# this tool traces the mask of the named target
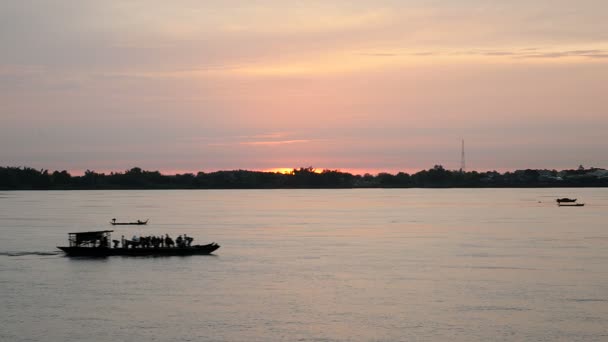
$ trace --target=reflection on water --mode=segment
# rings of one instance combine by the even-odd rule
[[[97,191],[0,192],[0,341],[120,341],[124,340],[195,341],[426,341],[565,340],[605,341],[608,337],[608,230],[605,225],[608,189],[461,189],[439,190],[407,189],[352,190]],[[186,234],[195,238],[193,244],[216,242],[222,245],[215,256],[66,258],[54,246],[65,245],[68,232],[114,228],[114,237],[137,235]],[[580,208],[557,208],[554,198],[575,196],[588,204]],[[112,218],[128,221],[149,216],[149,226],[110,227],[108,221]]]

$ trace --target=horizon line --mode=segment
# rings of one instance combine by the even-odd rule
[[[325,170],[341,172],[361,176],[368,174],[375,176],[384,173],[395,175],[399,173],[406,173],[411,175],[419,172],[433,169],[437,165],[442,166],[445,170],[455,172],[461,172],[457,169],[452,169],[444,167],[440,164],[436,164],[435,166],[427,168],[415,169],[403,169],[399,170],[393,169],[374,169],[352,168],[320,168],[309,166],[305,167],[303,166],[292,168],[266,168],[262,169],[258,168],[249,169],[243,168],[209,169],[198,170],[176,169],[148,169],[136,166],[119,171],[107,169],[102,169],[98,170],[92,169],[75,169],[69,170],[65,169],[61,170],[57,169],[52,171],[46,168],[40,168],[40,170],[46,170],[50,172],[60,172],[65,171],[74,176],[83,176],[86,171],[91,171],[99,174],[124,173],[133,169],[137,168],[147,172],[158,172],[163,175],[168,176],[182,175],[187,174],[210,173],[226,171],[239,171],[261,172],[289,174],[294,170],[305,169],[311,167],[316,173],[320,173]],[[577,167],[564,169],[559,170],[555,168],[525,168],[513,169],[509,168],[485,169],[470,169],[465,171],[465,173],[476,172],[497,172],[502,173],[519,171],[524,170],[539,170],[558,171],[574,170],[580,168],[582,164]],[[599,169],[604,169],[603,167],[584,167],[584,170]],[[12,166],[15,167],[38,169],[30,166]]]

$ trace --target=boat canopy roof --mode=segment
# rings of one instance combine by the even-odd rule
[[[114,230],[102,230],[104,231],[99,231],[79,232],[69,233],[69,242],[71,247],[78,246],[76,247],[87,246],[100,246],[107,245],[108,241],[110,238],[110,234]]]
[[[104,233],[109,233],[114,231],[112,230],[105,230],[101,231],[97,231],[81,232],[75,232],[69,233],[67,234],[74,235],[94,235],[98,236],[106,234]]]

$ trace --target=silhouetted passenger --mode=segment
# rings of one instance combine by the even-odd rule
[[[131,240],[131,245],[134,249],[135,248],[140,245],[140,239],[136,236],[138,235],[133,235],[132,239]]]
[[[176,242],[177,246],[179,247],[183,247],[183,240],[182,235],[179,235],[175,242]]]
[[[165,241],[165,245],[168,247],[173,247],[175,244],[173,240],[172,240],[168,234],[166,234]]]
[[[190,247],[193,240],[193,238],[192,237],[188,237],[185,233],[184,235],[185,245],[189,247]]]
[[[113,248],[118,248],[118,244],[119,245],[121,241],[119,240],[112,240],[113,244],[114,242]]]
[[[127,245],[126,240],[123,234],[121,237],[121,242],[122,248],[127,248]]]

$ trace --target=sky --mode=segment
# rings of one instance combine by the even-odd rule
[[[189,1],[133,0],[127,1],[7,0],[0,2],[0,163],[4,166],[24,166],[81,173],[88,169],[100,172],[121,171],[136,167],[170,173],[242,169],[269,170],[312,166],[319,169],[337,169],[354,173],[413,172],[439,164],[450,170],[461,168],[461,140],[465,141],[467,170],[568,169],[583,166],[608,168],[608,0],[524,0],[279,1],[231,0]]]

